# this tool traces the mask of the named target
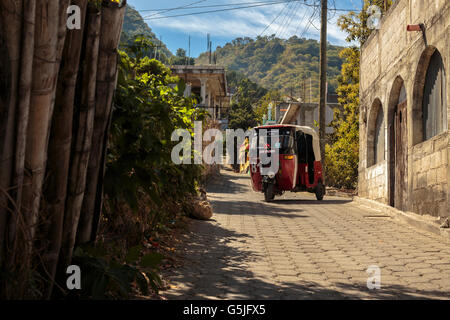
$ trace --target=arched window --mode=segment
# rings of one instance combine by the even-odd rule
[[[384,160],[385,160],[385,141],[384,118],[384,113],[382,108],[379,108],[377,117],[376,119],[374,137],[374,164],[376,164]]]
[[[440,133],[447,130],[447,115],[446,92],[446,86],[445,73],[442,58],[438,50],[435,50],[430,60],[426,75],[424,88],[422,105],[423,125],[423,140],[427,140]]]
[[[369,112],[368,130],[367,141],[367,167],[374,165],[384,160],[385,160],[385,137],[384,114],[382,105],[380,99],[375,99]]]

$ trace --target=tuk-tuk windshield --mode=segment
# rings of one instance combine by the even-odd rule
[[[254,139],[252,139],[251,148],[258,146],[258,152],[267,152],[267,150],[273,150],[278,147],[279,154],[294,154],[294,139],[291,128],[282,128],[273,128],[263,129],[261,128],[256,130],[255,135],[257,135],[258,142]],[[267,137],[263,137],[264,134]]]

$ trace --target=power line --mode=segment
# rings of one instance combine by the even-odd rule
[[[307,8],[304,12],[304,13],[301,19],[299,19],[299,22],[297,27],[294,33],[295,34],[297,34],[298,30],[301,25],[301,23],[305,18],[308,12],[308,10]]]
[[[284,1],[276,0],[278,1],[271,0],[273,1],[264,1],[244,2],[240,3],[222,4],[210,5],[196,6],[192,6],[192,4],[180,7],[166,8],[150,9],[146,9],[136,10],[139,12],[157,12],[161,13],[164,11],[188,10],[195,9],[211,8],[230,7],[238,5],[241,6],[246,5],[250,5],[267,4],[267,5],[283,3],[294,1],[302,1],[300,0],[288,0]],[[352,11],[358,12],[362,10],[357,9],[333,8],[332,11],[343,11],[347,12]],[[317,6],[315,5],[309,5],[312,6]],[[208,0],[203,0],[206,1]]]
[[[144,20],[153,20],[169,18],[186,16],[203,14],[210,13],[229,11],[243,9],[249,8],[266,6],[280,4],[290,2],[295,2],[304,1],[302,0],[284,0],[282,1],[271,2],[267,2],[251,5],[239,6],[237,7],[220,9],[196,12],[167,16],[163,16],[154,18],[144,18]]]
[[[145,18],[148,18],[157,15],[160,13],[170,12],[170,11],[186,9],[195,4],[206,2],[208,0],[200,0],[183,6],[172,8],[167,9],[163,10],[160,12],[150,15]]]
[[[196,15],[210,13],[222,12],[242,9],[258,7],[273,5],[285,3],[298,2],[303,1],[305,0],[283,0],[285,1],[267,2],[261,2],[256,4],[250,5],[245,5],[243,6],[238,4],[238,6],[236,7],[220,9],[195,12],[165,16],[151,17],[144,18],[144,20],[155,20],[162,19],[179,17]],[[356,10],[342,9],[336,9],[336,11],[354,11]],[[317,5],[306,4],[308,3],[303,3],[301,4],[307,6],[311,7],[315,7]]]
[[[308,30],[310,26],[311,25],[313,20],[316,13],[316,8],[315,6],[313,12],[308,20],[308,21],[303,31],[302,32],[302,33],[299,38],[303,38],[303,37]]]
[[[302,3],[296,3],[292,11],[292,13],[287,24],[286,25],[284,29],[280,34],[280,38],[286,35],[287,30],[288,31],[294,17],[297,16],[297,11],[298,13],[299,5]]]
[[[171,10],[185,10],[196,9],[209,8],[226,7],[230,7],[238,5],[246,5],[263,4],[280,3],[280,0],[273,0],[269,1],[262,1],[244,2],[240,3],[222,4],[211,5],[195,6],[191,6],[188,8],[173,8],[155,9],[151,9],[137,10],[140,12],[151,12]],[[283,2],[287,2],[285,1],[281,1],[281,3]],[[289,0],[288,2],[289,2],[293,0]]]
[[[270,51],[269,55],[272,55],[276,47],[275,44]],[[275,33],[276,34],[274,34],[276,38],[276,36],[280,28],[281,27],[279,27]],[[280,26],[282,25],[284,24],[284,20],[286,19],[283,19],[283,21]],[[284,17],[286,18],[289,15],[289,11],[288,14]],[[306,5],[306,1],[305,3],[302,3]],[[287,9],[287,4],[286,7]]]
[[[271,26],[286,8],[287,6],[287,4],[285,4],[278,14],[264,29],[259,35],[260,36]]]
[[[287,5],[287,12],[285,16],[283,18],[275,33],[275,35],[276,37],[278,33],[279,35],[279,31],[281,31],[287,20],[287,18],[289,15],[289,10],[292,10],[293,6],[293,2],[292,2]],[[292,8],[291,6],[292,4]]]

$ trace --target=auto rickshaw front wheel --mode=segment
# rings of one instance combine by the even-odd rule
[[[323,182],[319,182],[317,186],[315,191],[316,199],[320,201],[324,199],[323,198],[325,194],[325,186],[321,183]]]
[[[272,201],[273,200],[275,195],[274,190],[274,184],[270,183],[266,186],[264,193],[265,201],[268,202]]]

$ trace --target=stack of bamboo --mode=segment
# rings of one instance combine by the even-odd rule
[[[0,289],[0,294],[5,298],[22,297],[26,291],[26,276],[38,260],[42,273],[48,276],[47,296],[51,296],[54,280],[63,274],[70,263],[75,245],[95,240],[96,232],[102,204],[102,185],[108,130],[117,75],[118,47],[125,11],[126,1],[58,0],[0,0],[0,271],[4,274],[14,275],[16,282],[23,277],[23,287],[17,284],[13,285],[3,278]],[[69,5],[77,5],[81,10],[81,29],[68,30],[67,25],[67,10]]]

